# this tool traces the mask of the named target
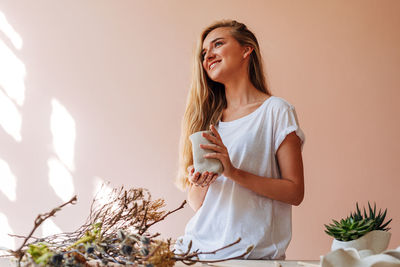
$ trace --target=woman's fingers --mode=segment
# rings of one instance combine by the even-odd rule
[[[201,186],[204,187],[209,185],[213,182],[215,181],[215,180],[218,176],[219,175],[212,172],[207,172],[207,171],[200,174],[199,172],[195,172],[194,174],[189,175],[189,181],[197,186]]]
[[[215,153],[208,153],[206,154],[202,157],[207,158],[211,158],[218,159],[222,161],[221,155],[223,154]]]
[[[194,166],[192,165],[190,165],[187,169],[188,173],[190,174],[188,175],[193,174],[194,170]]]
[[[223,144],[221,139],[219,139],[216,137],[210,134],[206,133],[202,133],[202,136],[211,142],[218,145],[222,146]]]
[[[197,184],[198,181],[200,177],[200,173],[198,172],[195,173],[191,175],[189,175],[189,181],[192,183]]]
[[[211,171],[205,180],[203,184],[205,187],[206,185],[207,187],[208,183],[209,185],[212,179],[215,174],[212,172]]]
[[[210,183],[210,184],[214,182],[219,176],[218,174],[215,174],[212,179]]]
[[[218,174],[213,174],[211,177],[211,178],[207,184],[205,185],[208,186],[214,182],[219,176]]]
[[[196,183],[196,185],[201,186],[203,184],[207,177],[209,173],[207,172],[203,172],[198,179]]]
[[[222,148],[219,146],[215,144],[200,144],[200,148],[212,150],[219,152],[223,152],[223,148]]]
[[[205,187],[209,185],[212,181],[214,176],[216,176],[216,174],[212,172],[203,172],[197,181],[196,184],[199,186]]]
[[[217,138],[218,139],[222,140],[219,134],[214,125],[211,124],[210,127],[210,129],[212,132]]]

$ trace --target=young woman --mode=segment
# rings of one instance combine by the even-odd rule
[[[291,207],[302,202],[304,195],[303,165],[301,152],[305,137],[299,126],[294,107],[283,99],[270,94],[265,81],[260,50],[255,36],[245,25],[233,20],[216,22],[205,29],[202,33],[195,53],[193,79],[182,126],[180,161],[180,171],[176,184],[183,190],[187,189],[187,199],[189,204],[196,212],[186,226],[185,235],[179,238],[175,246],[177,253],[186,252],[190,241],[192,241],[192,250],[211,251],[225,246],[240,238],[242,242],[213,254],[200,255],[200,259],[220,259],[242,255],[250,245],[255,247],[244,259],[284,259],[286,250],[291,238]],[[220,175],[208,172],[200,173],[194,170],[191,143],[188,137],[195,132],[208,129],[212,130],[213,135],[203,134],[212,144],[199,146],[214,151],[204,156],[208,158],[214,158],[221,161],[225,171]]]

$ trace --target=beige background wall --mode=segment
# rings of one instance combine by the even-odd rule
[[[388,216],[393,218],[391,249],[400,245],[399,175],[400,131],[399,117],[400,55],[400,1],[373,1],[247,1],[99,1],[28,1],[3,0],[0,4],[0,87],[0,162],[0,225],[0,241],[5,246],[19,243],[5,236],[6,231],[18,234],[28,234],[35,216],[54,207],[63,201],[51,185],[49,169],[60,169],[64,199],[73,193],[78,194],[79,201],[76,206],[66,208],[52,220],[61,231],[73,230],[86,219],[96,180],[109,180],[113,186],[121,185],[149,188],[154,197],[164,197],[170,210],[177,207],[186,196],[172,185],[177,163],[180,123],[190,82],[192,49],[202,28],[217,19],[234,18],[247,24],[255,33],[261,45],[269,83],[273,94],[285,98],[296,107],[301,125],[307,138],[304,150],[306,196],[301,206],[293,208],[293,238],[287,253],[288,259],[316,259],[330,250],[331,238],[325,234],[323,224],[347,215],[355,206],[356,200],[362,205],[376,201],[378,207],[388,208]],[[193,214],[189,206],[153,228],[167,237],[176,237],[183,233],[185,224]],[[53,140],[66,144],[67,152],[63,157]],[[24,92],[24,102],[20,95],[13,96],[13,92]],[[16,33],[21,37],[22,45],[15,39]]]

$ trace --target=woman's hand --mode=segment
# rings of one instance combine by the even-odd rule
[[[205,172],[201,174],[199,172],[195,172],[193,165],[189,166],[187,170],[188,170],[189,176],[188,178],[190,183],[195,185],[196,186],[206,187],[210,185],[211,183],[215,181],[218,176],[218,174],[214,174],[213,172]]]
[[[207,149],[215,151],[214,153],[209,153],[205,155],[204,154],[204,158],[212,158],[220,160],[223,166],[224,170],[223,172],[224,176],[229,178],[236,170],[236,168],[232,165],[227,148],[225,147],[219,134],[215,127],[212,125],[210,125],[210,129],[214,136],[206,133],[202,133],[202,136],[208,140],[213,143],[211,144],[202,144],[201,143],[200,148]]]

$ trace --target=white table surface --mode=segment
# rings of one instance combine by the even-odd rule
[[[257,267],[310,267],[319,266],[320,261],[306,261],[290,260],[284,261],[264,260],[231,260],[222,262],[205,264],[197,263],[190,266],[200,266],[207,267],[205,266],[224,267],[236,267],[240,266]],[[175,265],[177,267],[188,266],[178,261]]]

